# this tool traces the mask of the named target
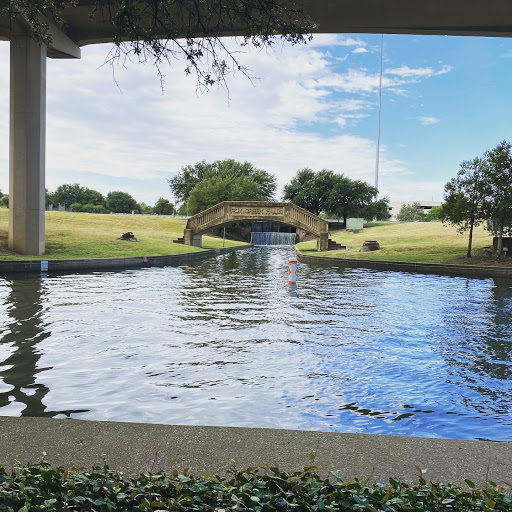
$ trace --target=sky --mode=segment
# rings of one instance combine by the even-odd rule
[[[46,187],[51,191],[64,183],[77,183],[104,193],[114,190],[129,192],[136,200],[153,206],[160,196],[174,201],[167,183],[183,166],[229,158],[249,162],[275,175],[278,185],[277,200],[281,199],[283,186],[304,166],[319,171],[325,168],[374,185],[381,36],[360,34],[315,35],[309,45],[283,46],[279,41],[270,52],[238,48],[233,40],[227,41],[254,79],[250,80],[240,72],[228,78],[228,90],[214,86],[209,92],[198,92],[196,78],[185,74],[183,60],[163,68],[165,79],[162,87],[154,66],[131,63],[116,66],[104,65],[111,45],[93,45],[82,48],[82,60],[47,59],[47,126]],[[442,201],[444,184],[457,173],[461,161],[479,156],[503,140],[512,141],[512,40],[503,38],[384,35],[379,193],[393,201]],[[0,41],[0,190],[8,192],[9,43]]]

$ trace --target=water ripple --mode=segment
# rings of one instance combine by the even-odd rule
[[[300,265],[298,286],[290,288],[287,282],[287,260],[293,253],[291,248],[259,248],[173,268],[155,268],[132,271],[8,279],[0,280],[0,414],[166,423],[247,426],[475,439],[512,440],[512,286],[501,279],[473,279]]]

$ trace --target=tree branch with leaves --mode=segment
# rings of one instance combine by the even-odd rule
[[[269,50],[279,39],[292,44],[305,43],[311,39],[311,32],[316,26],[299,4],[293,0],[77,0],[7,0],[0,4],[0,17],[7,18],[11,26],[22,16],[35,39],[49,45],[51,41],[47,20],[51,20],[66,31],[66,16],[79,7],[90,6],[89,15],[91,21],[108,28],[114,46],[106,60],[112,63],[122,60],[123,64],[129,61],[154,64],[163,80],[162,64],[182,58],[185,62],[185,73],[197,75],[198,88],[207,89],[216,84],[226,85],[227,76],[238,71],[249,77],[249,71],[240,60],[238,52],[227,45],[224,36],[238,35],[238,47],[243,48],[249,46]]]

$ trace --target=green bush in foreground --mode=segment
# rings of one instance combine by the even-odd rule
[[[489,481],[490,487],[479,491],[471,481],[466,479],[467,491],[455,485],[426,482],[419,470],[418,482],[412,485],[391,478],[387,485],[359,481],[345,482],[333,471],[328,479],[320,478],[313,465],[299,472],[287,472],[277,467],[237,469],[230,471],[227,477],[193,477],[186,468],[182,473],[173,470],[169,475],[163,472],[126,476],[112,470],[106,465],[94,467],[90,472],[53,467],[45,461],[37,464],[20,465],[9,469],[0,468],[0,511],[26,512],[35,510],[62,511],[151,511],[155,510],[232,512],[251,511],[257,512],[288,511],[371,511],[510,511],[512,506],[511,495]]]

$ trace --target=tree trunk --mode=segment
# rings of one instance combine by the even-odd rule
[[[343,214],[344,228],[347,229],[347,214],[345,213]]]
[[[472,248],[473,229],[474,227],[474,218],[471,218],[470,223],[469,237],[467,253],[467,258],[471,258],[472,256],[471,252]]]
[[[497,245],[496,258],[499,258],[501,255],[503,247],[503,239],[504,221],[501,221],[500,228],[499,228]]]

